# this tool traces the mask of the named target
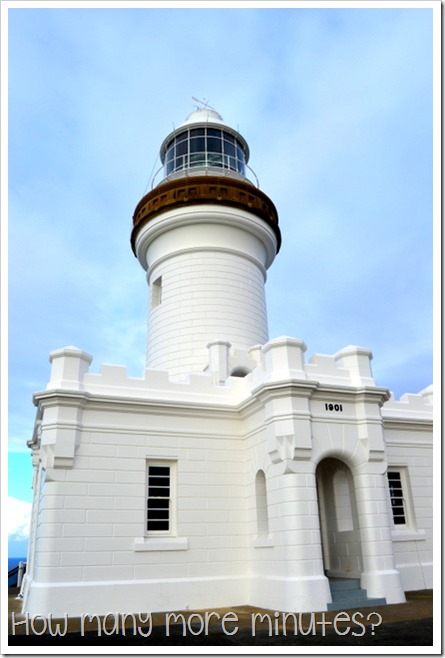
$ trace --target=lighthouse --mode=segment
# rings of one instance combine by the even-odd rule
[[[22,611],[31,615],[89,617],[96,615],[207,610],[248,605],[276,611],[305,612],[348,609],[404,602],[406,591],[432,588],[432,388],[395,400],[387,389],[376,384],[371,367],[371,350],[350,344],[334,353],[306,355],[306,342],[290,336],[269,337],[265,297],[266,274],[280,248],[281,238],[276,207],[251,177],[248,143],[213,110],[206,106],[197,109],[161,142],[162,177],[135,207],[130,244],[147,277],[149,291],[147,363],[140,377],[128,377],[125,365],[93,364],[93,356],[73,345],[50,352],[51,373],[46,387],[33,395],[37,411],[33,435],[28,442],[34,468],[32,512],[26,574],[21,587]]]
[[[146,272],[150,291],[147,354],[147,368],[166,370],[176,378],[191,372],[201,372],[209,367],[207,345],[230,345],[228,374],[247,372],[248,365],[242,355],[254,345],[268,342],[268,328],[264,286],[267,271],[280,247],[281,239],[276,208],[271,200],[246,177],[249,157],[247,141],[235,130],[225,124],[217,111],[202,107],[191,113],[187,120],[164,139],[160,151],[164,177],[160,183],[140,200],[134,212],[131,242],[134,253]]]

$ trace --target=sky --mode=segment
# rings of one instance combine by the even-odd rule
[[[291,2],[263,4],[205,3],[154,6],[143,2],[119,5],[53,2],[45,4],[2,3],[3,30],[7,10],[8,49],[7,78],[8,196],[6,224],[8,298],[7,337],[8,371],[9,530],[11,554],[24,555],[31,497],[31,460],[25,444],[32,436],[35,413],[31,394],[45,388],[49,378],[49,352],[73,344],[94,356],[90,371],[98,372],[102,363],[125,364],[130,376],[141,376],[144,369],[148,294],[145,274],[131,251],[129,240],[133,211],[160,165],[158,154],[162,140],[196,108],[192,96],[204,99],[246,138],[261,189],[276,203],[284,243],[268,274],[266,289],[270,338],[287,335],[305,340],[308,360],[313,353],[332,354],[352,343],[372,350],[375,383],[389,388],[398,398],[406,392],[417,393],[432,383],[433,310],[433,3],[440,22],[440,3],[419,2],[419,9],[405,3],[349,3],[346,7]]]

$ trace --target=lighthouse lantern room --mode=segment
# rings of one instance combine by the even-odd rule
[[[147,355],[147,367],[166,370],[175,378],[208,369],[208,343],[224,340],[230,344],[230,371],[237,371],[246,360],[245,352],[254,345],[268,342],[268,328],[264,286],[267,270],[273,261],[281,242],[277,211],[272,201],[245,176],[249,153],[247,142],[238,132],[225,125],[220,115],[212,109],[197,109],[161,143],[160,155],[164,168],[165,178],[141,200],[135,209],[132,239],[133,250],[147,273],[150,292]]]

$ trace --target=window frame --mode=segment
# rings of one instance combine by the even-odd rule
[[[395,527],[406,526],[407,524],[407,519],[406,502],[404,496],[402,477],[400,470],[389,470],[388,468],[387,475],[388,483],[392,516],[393,523]]]
[[[386,475],[388,490],[389,507],[391,515],[391,521],[392,527],[395,532],[399,531],[416,530],[413,506],[411,496],[407,468],[404,466],[392,466],[388,465]],[[401,496],[397,496],[391,495],[390,472],[399,475]],[[396,507],[392,502],[393,499],[400,500],[403,511],[404,523],[395,523],[396,516],[394,508]]]
[[[191,169],[195,167],[216,168],[232,171],[244,176],[246,164],[246,153],[241,142],[236,137],[224,128],[206,127],[199,128],[189,128],[173,137],[166,146],[164,160],[164,172],[166,176],[185,169]],[[199,151],[191,147],[198,145],[197,139],[202,140],[203,150]]]
[[[268,487],[266,473],[264,469],[260,469],[255,473],[254,484],[255,522],[255,527],[256,533],[253,537],[253,544],[254,548],[264,548],[273,546],[273,538],[270,531],[269,518]]]
[[[177,536],[176,521],[176,515],[177,499],[176,492],[177,464],[176,460],[150,458],[146,460],[145,471],[145,485],[144,508],[144,536],[148,538],[151,537],[173,537]],[[167,467],[169,468],[168,525],[168,529],[164,530],[148,530],[149,515],[148,510],[150,480],[150,474],[149,472],[151,467]],[[165,499],[168,497],[159,497],[159,499]],[[158,498],[153,495],[153,499]]]
[[[153,310],[162,304],[163,298],[163,286],[162,275],[160,275],[151,283],[150,298],[150,304],[151,310]]]

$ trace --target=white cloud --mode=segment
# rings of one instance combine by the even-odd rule
[[[28,502],[11,497],[8,497],[7,512],[7,521],[8,537],[13,537],[18,540],[28,539],[29,531],[32,505]]]

